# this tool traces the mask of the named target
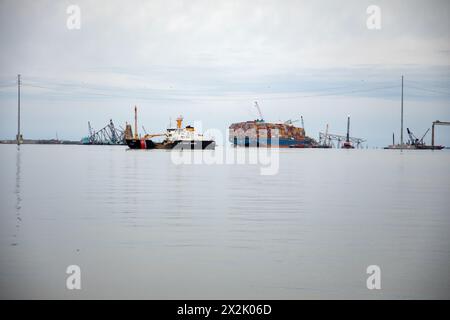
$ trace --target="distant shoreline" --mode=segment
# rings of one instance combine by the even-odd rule
[[[124,146],[124,144],[84,144],[80,141],[65,140],[47,139],[24,139],[22,143],[20,144],[32,144],[37,145],[35,144],[46,145],[111,145]],[[3,144],[17,144],[17,140],[0,140],[0,145]],[[373,148],[369,148],[372,149],[382,149],[382,147],[375,147]],[[450,150],[450,147],[445,147],[444,150]]]
[[[21,144],[64,144],[77,145],[81,145],[80,141],[61,140],[51,139],[24,139]],[[17,144],[17,140],[0,140],[0,144]]]

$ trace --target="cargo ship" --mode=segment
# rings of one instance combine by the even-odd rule
[[[318,144],[313,139],[305,136],[304,129],[287,123],[270,123],[258,119],[256,120],[237,123],[233,123],[229,128],[229,139],[232,144],[236,146],[240,146],[249,147],[253,146],[258,147],[272,147],[311,148]]]
[[[265,122],[263,118],[257,102],[255,102],[255,106],[258,110],[261,119],[236,123],[231,124],[229,128],[229,140],[234,146],[253,147],[269,147],[292,148],[312,148],[320,146],[315,140],[305,135],[304,127],[296,127],[293,123],[300,120],[289,120],[284,122],[276,123]]]
[[[177,128],[168,128],[166,133],[158,134],[146,134],[142,137],[138,136],[137,123],[137,109],[135,106],[135,125],[134,136],[130,124],[126,124],[125,135],[126,143],[130,149],[167,149],[190,150],[215,150],[215,141],[211,139],[206,139],[203,135],[196,132],[194,127],[190,126],[182,127],[183,116],[177,118]],[[153,140],[157,137],[165,137],[161,143]]]

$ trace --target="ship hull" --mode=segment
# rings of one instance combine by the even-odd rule
[[[445,147],[440,145],[436,146],[426,145],[402,145],[404,146],[398,145],[391,145],[389,146],[384,148],[384,149],[393,150],[441,150],[445,148]]]
[[[272,141],[269,139],[256,139],[247,137],[243,139],[239,139],[235,137],[230,140],[234,146],[247,147],[268,147],[291,148],[310,148],[315,147],[311,140],[307,139],[300,140],[288,139],[283,139],[283,138]]]
[[[193,150],[215,150],[215,141],[211,140],[179,140],[171,142],[155,142],[151,140],[139,139],[127,139],[126,142],[130,149],[162,149]]]
[[[289,148],[308,148],[325,149],[329,149],[332,147],[328,145],[319,145],[314,144],[312,145],[290,145]]]
[[[422,150],[440,150],[444,149],[444,146],[431,146],[423,145],[421,146],[417,146],[417,148],[415,149]]]

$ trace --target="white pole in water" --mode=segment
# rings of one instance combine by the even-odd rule
[[[18,81],[18,126],[17,141],[17,145],[20,145],[21,143],[20,123],[20,90],[21,78],[20,80],[21,75],[19,73],[17,77]]]
[[[402,78],[401,95],[401,136],[400,138],[401,148],[403,148],[403,76],[402,74]]]

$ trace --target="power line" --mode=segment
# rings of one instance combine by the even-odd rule
[[[10,84],[8,85],[0,85],[0,88],[3,88],[14,87],[17,85],[15,84]]]
[[[326,96],[345,95],[349,94],[367,92],[376,91],[384,89],[398,88],[400,86],[397,85],[393,86],[389,86],[373,88],[364,89],[360,90],[356,90],[340,92],[335,92],[320,94],[303,95],[299,96],[291,96],[281,97],[265,98],[268,99],[287,99],[302,98],[319,97]]]
[[[143,100],[199,100],[206,101],[210,100],[214,101],[221,100],[248,100],[250,95],[254,96],[255,93],[245,93],[244,91],[244,96],[237,96],[229,97],[223,95],[204,97],[196,97],[195,94],[203,95],[206,92],[194,92],[191,90],[187,92],[172,92],[170,97],[167,96],[167,91],[156,90],[159,96],[153,97],[146,96],[146,92],[142,92],[142,90],[148,91],[148,88],[143,88],[138,92],[134,91],[134,94],[119,94],[98,92],[108,90],[122,90],[119,88],[90,88],[89,85],[69,83],[51,83],[48,85],[35,84],[36,81],[22,83],[22,86],[54,91],[61,95],[74,95],[97,96],[115,98],[129,98]],[[302,94],[297,94],[300,92],[294,92],[290,93],[286,92],[278,94],[275,93],[276,96],[266,96],[272,93],[256,93],[257,95],[262,96],[267,100],[279,100],[309,98],[331,96],[341,96],[368,92],[372,92],[387,89],[399,88],[399,85],[394,85],[377,87],[361,88],[350,90],[339,90],[343,89],[355,87],[355,85],[335,87],[334,88],[314,89],[318,93]],[[410,86],[417,89],[442,94],[449,94],[434,90]],[[67,87],[72,88],[85,89],[82,91],[67,91]],[[0,88],[11,87],[15,85],[0,85]]]
[[[46,89],[53,90],[57,90],[56,88],[52,88],[43,86],[34,85],[25,83],[25,85],[23,82],[22,86],[32,87],[37,88]]]
[[[386,89],[399,88],[398,84],[393,86],[387,86],[361,89],[341,91],[335,92],[336,88],[330,89],[332,92],[319,93],[315,94],[301,95],[290,95],[271,97],[267,97],[263,99],[270,100],[280,100],[291,99],[308,98],[328,96],[334,96],[347,95],[357,93],[371,92]],[[169,98],[165,97],[154,98],[144,97],[139,97],[135,95],[125,95],[111,94],[96,92],[69,92],[69,94],[81,94],[99,96],[107,97],[130,98],[136,98],[142,100],[164,100],[168,99],[173,100],[184,100],[193,98],[197,100],[245,100],[249,99],[248,96],[242,97],[211,97],[207,98],[201,97],[194,97],[190,95],[179,98],[181,97],[174,98],[174,97]],[[67,92],[64,92],[59,89],[46,86],[37,85],[31,84],[22,84],[25,86],[42,89],[46,89],[59,92],[57,93],[67,94]],[[266,93],[261,94],[266,96]]]
[[[444,92],[431,89],[428,89],[414,86],[408,85],[406,85],[406,87],[415,89],[429,92],[441,94],[448,95],[450,95],[450,92]]]
[[[436,87],[441,89],[445,89],[450,90],[450,83],[446,84],[440,83],[431,83],[428,81],[429,86]],[[411,82],[414,83],[423,87],[425,85],[426,88],[426,86],[423,81],[421,82],[413,80],[408,80],[407,83]]]

